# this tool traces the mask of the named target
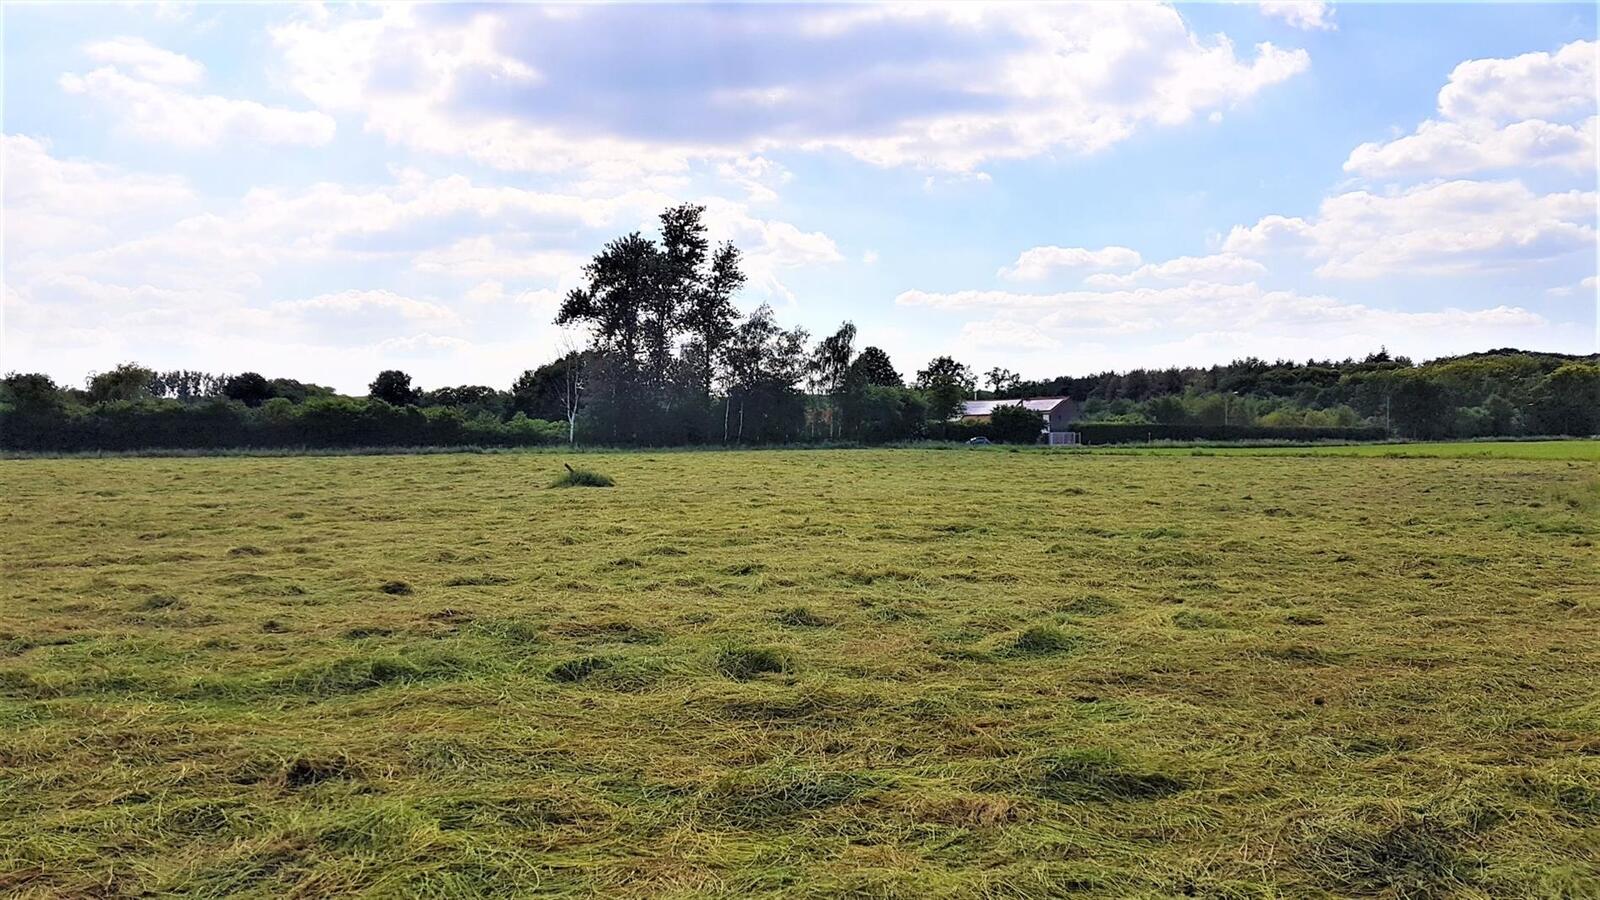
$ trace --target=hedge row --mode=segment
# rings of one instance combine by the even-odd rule
[[[1117,444],[1159,441],[1242,441],[1265,440],[1297,442],[1328,441],[1374,441],[1386,439],[1389,435],[1382,426],[1338,427],[1298,426],[1284,427],[1197,424],[1187,425],[1082,423],[1072,425],[1084,444]]]
[[[520,415],[503,422],[491,416],[467,417],[449,408],[394,407],[384,402],[331,397],[292,405],[273,401],[258,410],[225,400],[189,406],[171,401],[103,404],[84,410],[0,414],[0,448],[14,451],[71,452],[206,449],[360,448],[365,447],[478,446],[518,447],[564,442],[567,426]]]
[[[381,401],[347,398],[316,398],[297,405],[275,399],[259,409],[225,401],[188,405],[172,401],[101,404],[86,410],[59,409],[26,413],[10,410],[0,412],[0,450],[60,452],[213,449],[354,448],[379,447],[456,446],[524,447],[558,443],[566,438],[565,424],[526,418],[520,414],[506,422],[489,415],[468,417],[449,407],[395,407]],[[1195,425],[1146,425],[1083,423],[1074,425],[1084,444],[1115,444],[1157,441],[1374,441],[1388,437],[1383,427],[1282,427]],[[943,422],[929,425],[925,438],[960,441],[980,436],[999,441],[1030,442],[989,422]],[[888,439],[905,439],[899,434],[886,434]]]

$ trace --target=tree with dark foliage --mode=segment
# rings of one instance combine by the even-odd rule
[[[416,404],[420,393],[412,388],[410,375],[398,370],[386,370],[379,373],[369,387],[369,397],[399,407]]]
[[[1026,408],[1019,404],[1006,404],[994,408],[990,417],[990,426],[993,439],[1003,443],[1024,444],[1037,443],[1046,423],[1042,414]]]
[[[903,388],[903,379],[894,367],[887,353],[876,346],[869,346],[864,348],[846,372],[845,380],[847,388],[854,389],[870,386]]]
[[[258,407],[274,396],[270,383],[262,375],[252,372],[246,372],[227,378],[222,387],[222,395],[251,407]]]

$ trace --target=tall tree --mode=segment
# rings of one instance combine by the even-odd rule
[[[887,353],[876,346],[868,346],[863,349],[848,369],[845,379],[848,388],[856,389],[871,386],[903,388],[903,379],[894,367]]]
[[[410,376],[399,370],[386,370],[379,373],[369,387],[369,398],[383,401],[395,406],[403,406],[415,404],[419,398],[419,392],[413,389]]]
[[[157,376],[153,370],[132,362],[121,364],[107,372],[91,374],[87,380],[87,391],[92,402],[131,401],[146,399],[153,396],[156,388]]]
[[[715,374],[715,368],[736,326],[738,316],[731,299],[745,283],[746,277],[740,267],[740,253],[732,243],[724,243],[718,247],[713,256],[708,276],[698,290],[692,291],[683,316],[683,327],[698,346],[697,361],[698,388],[702,399],[709,397]]]
[[[832,335],[822,340],[815,348],[807,366],[813,385],[829,398],[829,437],[837,436],[839,412],[839,396],[844,388],[846,375],[853,360],[854,352],[853,346],[857,331],[853,323],[847,321]]]
[[[12,373],[5,376],[3,383],[17,411],[26,415],[46,415],[58,412],[63,405],[63,396],[55,382],[47,375],[40,373]]]
[[[584,268],[587,284],[569,291],[555,319],[557,325],[580,323],[590,326],[597,349],[613,354],[632,368],[639,366],[643,314],[654,290],[657,249],[653,242],[634,232],[608,243]]]
[[[1019,387],[1021,381],[1020,376],[1008,369],[1001,367],[993,367],[985,373],[985,378],[993,393],[1000,396],[1013,392]]]
[[[223,384],[222,393],[229,398],[251,407],[260,406],[273,396],[271,385],[264,376],[253,372],[247,372],[229,377]]]
[[[948,356],[940,356],[931,361],[927,367],[917,373],[916,386],[927,394],[929,416],[934,419],[945,420],[954,416],[962,407],[962,402],[975,388],[976,380],[970,368]]]
[[[791,413],[797,413],[803,421],[803,406],[793,402],[801,399],[798,388],[807,368],[806,333],[803,329],[782,330],[776,323],[770,306],[764,304],[746,318],[734,332],[725,351],[728,404],[725,414],[724,439],[743,440],[748,433],[764,439],[792,439],[798,432],[798,424],[792,421]]]
[[[649,263],[653,280],[641,306],[641,325],[645,354],[645,370],[650,383],[660,386],[666,383],[678,333],[693,296],[701,290],[702,272],[709,246],[703,221],[704,206],[683,204],[663,211],[659,216],[661,239]]]

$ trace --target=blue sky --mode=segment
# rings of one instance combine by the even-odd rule
[[[44,371],[67,383],[119,362],[296,377],[359,392],[379,368],[403,367],[423,385],[509,382],[554,354],[563,337],[549,321],[584,260],[607,238],[649,225],[669,203],[703,202],[715,233],[742,246],[752,278],[740,305],[773,304],[781,321],[824,335],[849,318],[908,375],[937,353],[1034,377],[1230,359],[1362,355],[1381,346],[1420,358],[1504,346],[1576,352],[1596,350],[1596,19],[1593,5],[1395,5],[1267,2],[1215,4],[733,6],[15,5],[4,6],[4,334],[0,370]]]

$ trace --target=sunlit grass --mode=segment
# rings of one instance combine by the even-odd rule
[[[1600,440],[1575,440],[1426,442],[1306,446],[1136,447],[1085,447],[1086,452],[1107,453],[1252,455],[1257,456],[1340,456],[1402,458],[1461,458],[1600,461]]]
[[[0,602],[0,895],[829,896],[1592,896],[1600,880],[1600,470],[1583,459],[1260,457],[941,450],[584,454],[585,464],[616,479],[611,490],[555,490],[562,457],[545,454],[0,461],[4,579]]]

